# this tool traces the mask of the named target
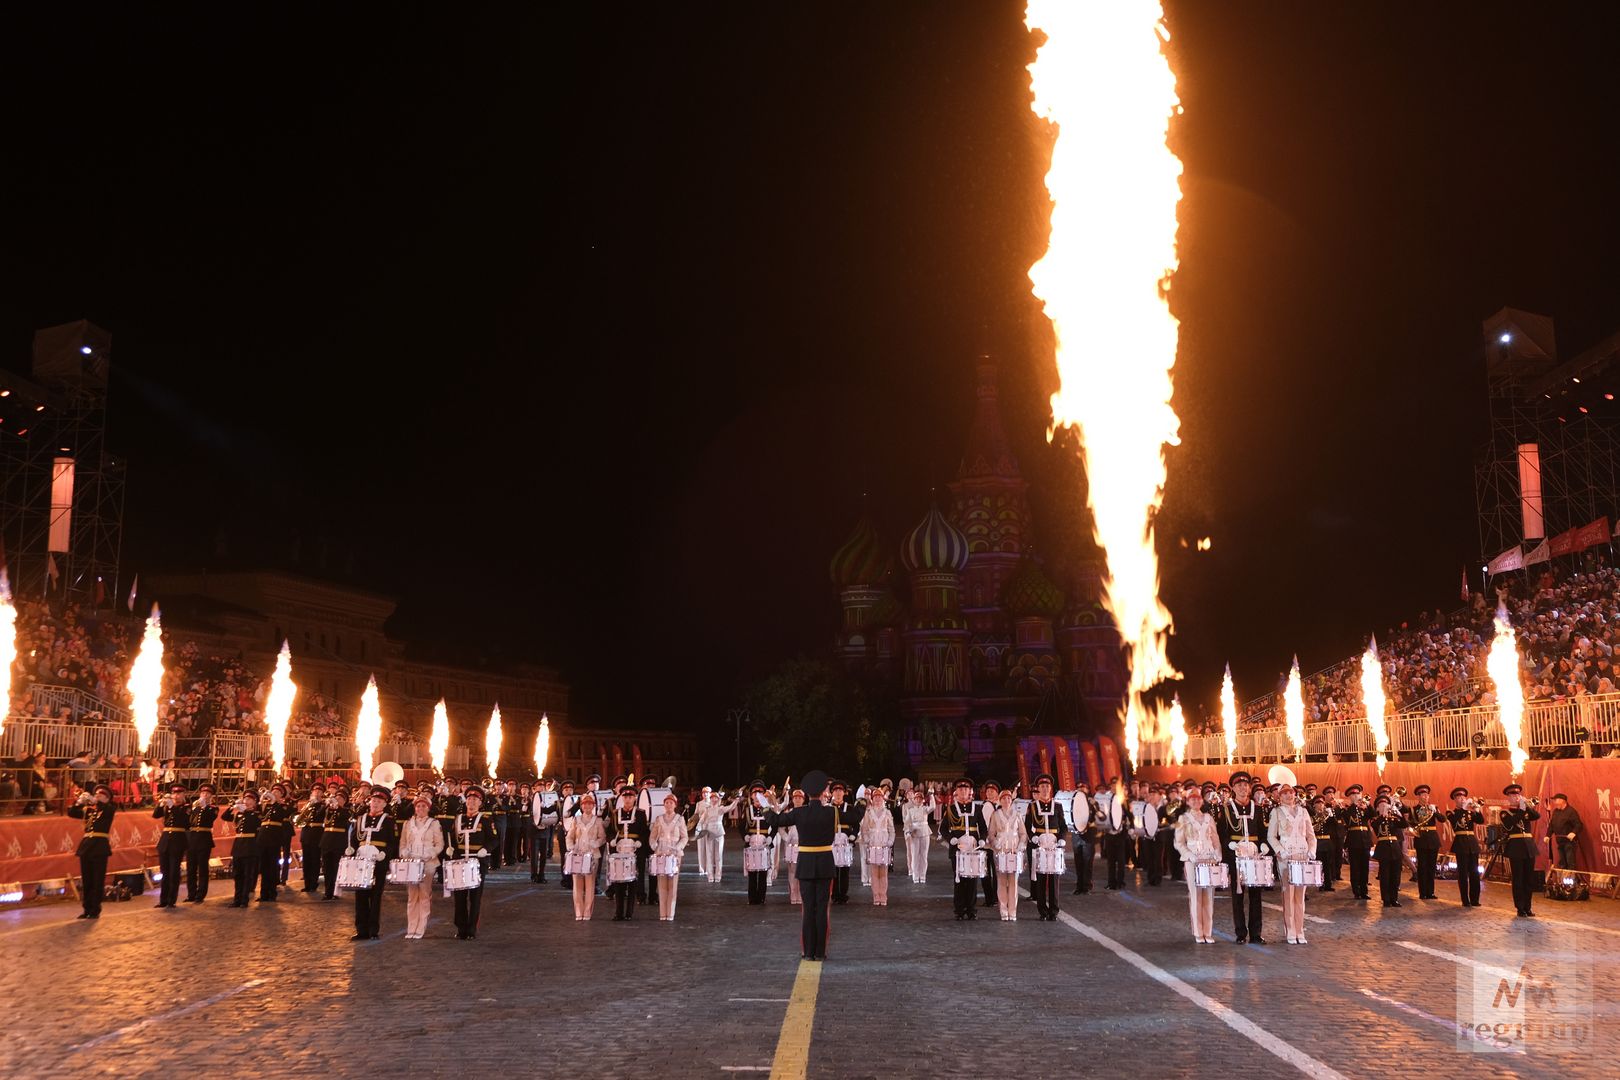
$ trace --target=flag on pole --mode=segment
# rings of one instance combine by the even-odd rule
[[[1470,593],[1468,577],[1468,569],[1466,565],[1462,566],[1461,582],[1461,600],[1466,603],[1470,598]]]
[[[54,588],[59,584],[60,572],[54,558],[54,553],[48,553],[48,564],[47,569],[50,586]]]
[[[127,601],[127,610],[132,613],[134,612],[138,586],[138,572],[134,577]]]
[[[93,607],[99,609],[104,603],[106,598],[105,593],[105,587],[102,577],[98,575],[95,582],[94,603]]]

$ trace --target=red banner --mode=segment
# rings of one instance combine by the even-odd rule
[[[1538,866],[1545,868],[1548,864],[1545,836],[1553,794],[1565,793],[1585,826],[1579,839],[1576,869],[1612,874],[1620,871],[1620,790],[1620,759],[1529,760],[1521,782],[1527,795],[1540,797],[1541,820],[1536,823]],[[1449,792],[1460,785],[1495,806],[1505,802],[1500,792],[1509,782],[1506,764],[1500,761],[1475,761],[1471,762],[1389,763],[1380,781],[1374,763],[1291,764],[1300,784],[1332,785],[1342,791],[1350,784],[1359,783],[1371,791],[1379,782],[1410,789],[1423,782],[1431,786],[1435,803],[1448,810],[1451,806]],[[1225,766],[1145,766],[1137,772],[1141,778],[1165,781],[1188,777],[1225,783],[1230,773]]]
[[[1039,767],[1039,774],[1051,774],[1051,751],[1044,739],[1037,742],[1037,756]],[[1026,795],[1031,794],[1027,790]]]
[[[76,850],[84,831],[83,820],[63,816],[0,818],[0,882],[35,882],[78,877],[79,867]],[[157,866],[156,847],[162,825],[149,809],[117,812],[109,839],[112,850],[108,866],[109,873],[139,872],[145,866]],[[216,854],[229,852],[232,826],[222,821],[215,824]],[[298,837],[295,829],[292,847],[298,849]]]
[[[1027,748],[1021,739],[1017,756],[1017,761],[1021,794],[1027,795],[1032,789]]]
[[[1054,738],[1054,743],[1056,762],[1056,776],[1058,790],[1076,790],[1074,763],[1070,746],[1067,738],[1063,737]]]
[[[1106,736],[1098,736],[1097,740],[1099,748],[1104,779],[1104,783],[1116,778],[1124,779],[1118,749],[1112,739]]]
[[[1079,744],[1084,767],[1086,781],[1092,791],[1096,791],[1104,783],[1097,748],[1089,741],[1083,741]]]
[[[1609,541],[1610,537],[1608,520],[1606,516],[1580,527],[1568,530],[1550,539],[1549,550],[1552,556],[1569,555]]]

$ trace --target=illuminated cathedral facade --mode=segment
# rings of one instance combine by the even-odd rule
[[[895,547],[885,543],[870,518],[863,516],[832,560],[829,571],[843,612],[836,650],[847,670],[891,682],[899,698],[908,754],[919,776],[945,777],[969,764],[1012,761],[1018,735],[1039,732],[1071,734],[1110,729],[1125,693],[1121,638],[1098,601],[1101,585],[1099,563],[1087,558],[1048,560],[1034,553],[1028,485],[1003,430],[994,363],[979,359],[975,411],[963,457],[944,506],[937,501]]]

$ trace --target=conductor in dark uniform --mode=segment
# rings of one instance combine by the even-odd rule
[[[832,843],[836,829],[834,808],[820,801],[828,782],[826,774],[818,770],[804,776],[801,787],[807,798],[805,805],[780,812],[775,821],[779,828],[796,827],[799,843],[795,877],[801,884],[802,907],[801,956],[806,960],[825,961],[829,926],[829,911],[832,888],[836,874],[832,854]]]
[[[1509,798],[1509,806],[1501,811],[1499,818],[1501,832],[1505,839],[1505,852],[1510,862],[1512,889],[1517,915],[1521,917],[1531,917],[1532,880],[1536,854],[1532,823],[1540,819],[1539,811],[1526,803],[1521,784],[1509,784],[1502,793]]]
[[[83,911],[79,919],[97,919],[100,915],[104,896],[107,866],[110,856],[110,831],[115,813],[110,786],[98,783],[93,795],[83,795],[78,803],[67,810],[68,816],[84,819],[84,832],[77,849],[81,872],[81,895]]]

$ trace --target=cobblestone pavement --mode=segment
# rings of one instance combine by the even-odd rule
[[[1144,1067],[1165,1076],[1247,1063],[1273,1076],[1612,1076],[1620,1044],[1620,904],[1558,904],[1537,896],[1537,920],[1513,920],[1505,886],[1488,883],[1484,909],[1461,909],[1451,882],[1439,883],[1440,901],[1418,901],[1409,883],[1399,911],[1312,891],[1307,947],[1281,945],[1280,911],[1266,910],[1266,946],[1232,944],[1230,899],[1216,895],[1217,945],[1190,942],[1183,885],[1132,883],[1123,893],[1063,894],[1064,922],[1040,923],[1026,900],[1018,923],[1001,923],[991,908],[970,924],[952,920],[943,852],[936,848],[928,885],[915,886],[897,872],[889,908],[874,908],[857,884],[847,907],[838,907],[816,997],[807,1070],[810,1077],[944,1076],[1002,1070],[1037,1077]],[[479,939],[454,941],[449,902],[438,897],[427,940],[403,941],[403,894],[392,889],[385,903],[383,941],[352,944],[352,901],[312,902],[295,889],[276,904],[231,911],[227,883],[217,883],[207,905],[154,911],[152,895],[108,906],[99,922],[77,921],[66,904],[0,914],[0,938],[14,995],[0,1038],[0,1075],[143,1075],[204,1067],[257,1076],[507,1069],[564,1062],[594,1075],[726,1076],[771,1071],[799,965],[796,910],[779,879],[765,907],[748,907],[734,849],[721,885],[684,877],[677,922],[662,923],[645,907],[630,924],[614,923],[605,897],[591,923],[574,922],[568,892],[506,870],[489,883]],[[1506,1053],[1458,1033],[1459,989],[1509,978],[1556,989],[1558,1009],[1585,1017],[1585,1028],[1534,1032]]]

